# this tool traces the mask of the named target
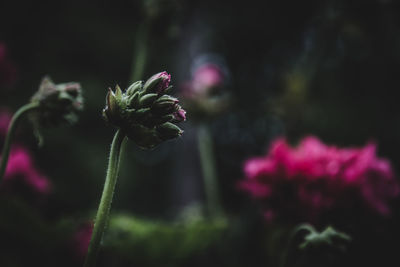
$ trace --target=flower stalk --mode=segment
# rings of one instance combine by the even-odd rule
[[[31,111],[39,108],[39,104],[35,102],[33,103],[29,103],[23,106],[19,109],[17,111],[13,116],[11,120],[5,140],[5,142],[2,150],[0,168],[0,185],[2,181],[6,170],[6,169],[10,152],[10,149],[13,138],[15,134],[16,128],[19,122],[23,117],[25,115]]]
[[[84,267],[91,267],[95,266],[98,253],[100,248],[100,244],[109,218],[111,205],[119,169],[121,153],[124,149],[124,140],[130,139],[143,149],[151,149],[163,142],[180,136],[183,132],[179,127],[174,124],[186,120],[185,112],[178,103],[179,101],[175,98],[166,94],[171,88],[169,84],[171,78],[169,74],[165,72],[161,72],[150,77],[146,82],[140,81],[135,82],[124,91],[117,85],[115,91],[109,89],[106,99],[106,105],[103,111],[103,116],[107,123],[118,128],[113,140],[111,147],[106,179],[102,195],[96,217],[94,227],[85,262]]]
[[[105,183],[99,206],[96,217],[93,231],[87,254],[85,261],[84,267],[91,267],[95,266],[98,253],[99,253],[100,245],[109,217],[112,200],[117,179],[118,175],[119,164],[120,160],[121,148],[126,136],[121,130],[117,130],[112,142],[109,159]]]
[[[208,212],[211,217],[218,217],[223,215],[221,206],[220,202],[217,177],[215,162],[215,159],[213,151],[213,144],[209,128],[205,124],[199,125],[198,134],[198,148],[200,156],[200,159],[203,176],[204,185]]]

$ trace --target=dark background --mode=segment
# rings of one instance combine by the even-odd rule
[[[246,222],[237,227],[250,236],[241,238],[242,245],[232,244],[232,251],[218,254],[212,264],[226,264],[235,250],[240,251],[245,264],[264,266],[263,246],[255,229],[262,228],[251,201],[236,190],[236,182],[242,178],[242,163],[246,158],[264,153],[273,138],[284,135],[293,144],[307,134],[316,135],[327,143],[342,146],[361,146],[372,140],[378,144],[378,155],[390,159],[397,174],[399,169],[400,125],[398,121],[399,109],[397,93],[400,87],[400,10],[395,1],[194,1],[127,1],[0,1],[0,40],[7,45],[9,56],[17,65],[17,79],[14,86],[0,91],[0,105],[13,111],[26,102],[36,90],[42,77],[47,74],[56,82],[79,81],[84,89],[85,109],[75,126],[46,130],[44,147],[38,148],[29,125],[21,126],[19,141],[31,149],[37,165],[54,183],[54,193],[33,208],[50,224],[64,218],[79,222],[92,218],[103,186],[108,151],[114,129],[103,122],[101,115],[107,88],[118,84],[125,89],[129,84],[140,31],[146,24],[149,30],[147,45],[148,55],[142,80],[164,69],[170,73],[177,93],[181,84],[190,78],[190,69],[195,59],[204,54],[212,54],[224,59],[229,75],[228,89],[236,100],[228,112],[209,122],[214,139],[223,206],[229,215],[259,226],[246,231]],[[188,122],[183,126],[187,133],[180,139],[171,141],[150,152],[140,150],[132,144],[128,145],[112,210],[158,220],[171,220],[189,203],[202,203],[204,198],[195,140],[197,123],[188,115]],[[398,266],[400,261],[396,253],[399,236],[399,206],[394,202],[392,218],[373,224],[360,220],[360,234],[347,261],[357,265]],[[47,262],[39,259],[58,256],[58,248],[46,250],[20,235],[16,242],[11,232],[6,255],[30,255],[32,264]],[[205,256],[197,264],[212,265]],[[190,261],[184,266],[196,266]],[[255,247],[250,252],[247,245]]]

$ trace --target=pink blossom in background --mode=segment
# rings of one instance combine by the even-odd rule
[[[183,92],[184,96],[189,97],[205,97],[209,94],[211,89],[219,87],[223,85],[224,81],[224,75],[222,69],[218,65],[211,63],[206,63],[197,68],[193,74],[191,81],[185,83],[183,87]]]
[[[12,146],[10,153],[8,162],[5,174],[4,179],[1,185],[2,188],[14,187],[14,186],[22,184],[30,189],[35,192],[41,194],[46,194],[50,193],[52,187],[50,181],[34,166],[33,159],[28,150],[20,146]],[[0,147],[2,147],[12,116],[12,114],[5,109],[0,109]]]
[[[315,137],[310,136],[303,139],[297,148],[290,147],[284,139],[279,139],[273,142],[267,156],[250,159],[244,163],[245,179],[239,183],[239,187],[259,201],[263,207],[266,220],[271,221],[277,217],[294,218],[300,220],[317,221],[321,215],[331,211],[342,211],[354,208],[361,208],[374,213],[382,215],[390,215],[389,202],[400,194],[400,188],[389,162],[376,156],[376,145],[371,143],[362,148],[341,148],[325,145]]]
[[[45,176],[34,166],[32,157],[29,152],[25,149],[21,147],[13,147],[11,150],[3,182],[1,186],[4,187],[12,187],[16,184],[21,184],[25,185],[33,191],[40,194],[47,194],[51,192],[52,187],[50,182],[46,176]]]
[[[6,134],[7,133],[10,121],[11,121],[12,115],[10,112],[5,109],[0,108],[0,140],[5,138]]]
[[[10,86],[15,82],[16,78],[16,68],[13,62],[9,60],[9,59],[7,55],[7,51],[6,47],[4,43],[0,42],[0,87],[5,86]]]
[[[83,224],[76,232],[73,237],[73,242],[74,250],[77,255],[79,258],[83,258],[86,256],[93,230],[94,225],[92,221],[87,223]]]
[[[200,86],[207,87],[215,87],[219,86],[223,83],[223,79],[224,79],[222,71],[219,66],[216,65],[211,63],[208,63],[203,65],[196,69],[193,79],[194,83],[196,83]]]

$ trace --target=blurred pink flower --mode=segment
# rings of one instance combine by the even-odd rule
[[[0,108],[0,140],[4,139],[7,133],[10,121],[11,121],[12,115],[10,112],[5,109]]]
[[[5,188],[9,187],[13,187],[17,184],[22,184],[26,186],[36,193],[43,194],[47,194],[51,192],[52,185],[48,179],[34,166],[33,159],[28,150],[27,150],[21,146],[17,145],[11,147],[11,149],[7,166],[3,182],[2,181],[1,187]],[[0,148],[1,148],[8,130],[9,124],[13,115],[6,109],[0,108]]]
[[[7,56],[7,51],[6,47],[4,43],[0,42],[0,87],[5,86],[10,86],[15,82],[16,76],[16,68],[13,62],[10,61]]]
[[[75,233],[73,237],[73,242],[74,250],[77,255],[79,258],[83,258],[86,256],[93,230],[94,225],[93,222],[87,222],[79,227],[77,231]]]
[[[21,184],[25,185],[35,192],[41,194],[46,194],[50,193],[52,187],[50,181],[42,174],[37,170],[33,163],[32,157],[29,152],[25,149],[17,146],[11,149],[9,158],[3,182],[1,187],[12,187],[16,184]]]
[[[206,63],[197,68],[194,73],[191,81],[184,84],[183,89],[183,93],[185,97],[208,97],[212,90],[213,89],[217,88],[222,86],[224,82],[224,75],[222,69],[218,65],[211,63]]]
[[[232,99],[230,93],[226,90],[227,80],[227,71],[222,65],[208,61],[197,67],[192,75],[191,80],[184,82],[181,86],[181,92],[183,105],[192,117],[202,120],[213,117],[224,112],[229,108]]]
[[[331,211],[341,211],[360,207],[365,210],[371,211],[383,215],[390,215],[389,201],[399,195],[400,187],[387,160],[376,157],[376,145],[371,143],[362,148],[338,148],[334,146],[327,146],[315,137],[310,136],[303,139],[297,148],[292,148],[282,139],[278,139],[272,144],[268,154],[264,157],[249,159],[244,166],[245,179],[239,183],[239,187],[262,202],[266,219],[271,220],[277,217],[296,218],[302,220],[317,221],[321,215]]]

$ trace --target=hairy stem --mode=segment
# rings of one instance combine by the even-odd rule
[[[213,144],[210,132],[207,126],[203,124],[199,127],[198,134],[198,147],[199,151],[204,183],[207,205],[208,210],[209,214],[213,217],[222,216],[222,211],[219,196],[218,184],[215,163],[215,159],[213,151]]]
[[[109,159],[106,178],[103,191],[97,213],[94,226],[93,231],[86,258],[84,266],[87,267],[91,267],[95,266],[98,253],[99,253],[100,245],[109,217],[112,200],[117,179],[118,175],[118,171],[121,151],[121,147],[125,138],[125,134],[120,131],[122,130],[117,130],[112,142]]]
[[[25,105],[18,109],[16,113],[13,116],[10,123],[3,148],[1,156],[0,171],[0,185],[2,181],[6,170],[6,169],[10,151],[11,144],[15,133],[16,128],[18,124],[18,123],[24,115],[33,110],[39,108],[39,103],[30,103]]]

